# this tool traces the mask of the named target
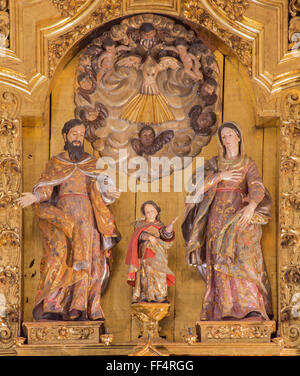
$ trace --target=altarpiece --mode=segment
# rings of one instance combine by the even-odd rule
[[[171,306],[155,322],[161,321],[159,331],[168,354],[208,355],[213,350],[215,355],[298,355],[300,346],[299,186],[300,144],[299,27],[300,8],[298,0],[227,1],[211,0],[170,0],[162,2],[154,0],[96,0],[65,1],[45,0],[38,2],[12,0],[1,2],[0,91],[0,355],[56,355],[67,345],[72,354],[129,355],[135,351],[140,331],[137,318],[159,315],[156,311],[130,310],[131,290],[126,284],[127,267],[124,260],[132,229],[131,223],[139,217],[139,209],[146,200],[159,200],[166,224],[178,215],[180,219],[174,225],[176,240],[169,253],[169,266],[176,276],[176,284],[169,289],[168,299]],[[132,180],[133,173],[129,168],[126,172],[136,191],[124,193],[111,209],[123,238],[114,251],[109,285],[102,298],[108,331],[103,333],[103,343],[99,342],[99,326],[92,322],[82,327],[79,322],[73,328],[56,326],[49,331],[48,323],[24,328],[24,323],[32,324],[32,310],[39,277],[39,268],[42,252],[42,240],[31,208],[21,211],[15,200],[36,182],[49,158],[63,150],[61,131],[62,123],[74,117],[79,118],[88,129],[86,147],[90,154],[114,159],[122,149],[128,159],[133,156],[142,157],[149,163],[152,156],[176,157],[182,162],[185,157],[212,157],[216,150],[215,132],[222,121],[235,121],[242,127],[249,153],[255,161],[273,200],[272,220],[265,228],[262,239],[262,246],[271,287],[274,316],[270,325],[265,327],[251,327],[214,322],[201,328],[202,343],[195,338],[204,290],[199,272],[184,263],[185,246],[179,230],[184,210],[184,195],[174,189],[175,181],[187,166],[180,164],[171,173],[171,192],[152,192],[145,188],[152,182],[147,172],[139,182]],[[158,327],[144,322],[143,331],[158,335]],[[73,344],[79,338],[84,340],[77,347]],[[162,174],[156,180],[168,178]],[[48,348],[44,342],[53,344]]]

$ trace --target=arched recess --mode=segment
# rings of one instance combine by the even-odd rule
[[[180,229],[184,206],[184,193],[172,192],[171,184],[171,193],[131,192],[123,193],[120,200],[111,207],[123,238],[114,251],[114,259],[111,278],[108,288],[103,296],[103,308],[106,314],[106,324],[115,335],[115,342],[129,341],[137,336],[138,328],[136,322],[131,319],[130,303],[131,293],[125,281],[127,269],[124,261],[127,245],[132,229],[130,223],[140,215],[139,208],[143,201],[151,198],[159,203],[162,209],[162,219],[166,223],[179,216],[175,229],[177,236],[176,243],[170,252],[169,265],[177,276],[176,285],[169,290],[169,298],[172,306],[170,316],[163,321],[161,334],[171,341],[181,341],[185,331],[199,320],[204,284],[198,272],[184,264],[184,244]],[[276,154],[277,128],[258,129],[255,125],[257,118],[256,100],[252,83],[247,71],[233,51],[218,37],[208,30],[184,19],[170,15],[162,14],[190,26],[204,42],[214,50],[219,65],[222,84],[222,94],[223,104],[222,119],[236,121],[243,129],[248,153],[257,163],[265,184],[270,191],[274,201],[272,222],[265,226],[262,244],[271,285],[275,319],[277,318],[276,238],[277,228],[277,210],[276,205],[278,164]],[[73,81],[79,53],[96,35],[124,18],[124,17],[110,21],[93,30],[67,51],[52,77],[45,105],[43,128],[32,129],[40,143],[30,144],[30,133],[23,140],[24,149],[23,172],[24,187],[31,189],[32,185],[38,178],[49,157],[63,151],[61,132],[62,124],[74,116],[73,89]],[[24,278],[23,321],[31,321],[35,292],[39,277],[39,266],[42,249],[41,236],[35,222],[33,212],[27,211],[24,223]],[[215,136],[200,154],[205,158],[210,158],[217,153]],[[30,160],[32,153],[40,163],[32,170]],[[86,151],[93,153],[92,147],[86,143]]]

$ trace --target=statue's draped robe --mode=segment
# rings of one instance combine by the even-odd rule
[[[259,312],[266,321],[272,313],[271,294],[260,243],[262,234],[261,225],[267,223],[270,218],[271,204],[271,198],[261,179],[254,161],[245,155],[239,159],[237,164],[230,167],[222,165],[222,159],[215,157],[205,163],[204,184],[204,192],[202,200],[198,203],[187,204],[182,229],[183,235],[187,246],[186,251],[186,260],[189,265],[200,266],[206,264],[206,291],[202,305],[201,320],[220,320],[228,318],[243,319],[251,312]],[[240,209],[247,205],[249,199],[258,203],[250,224],[247,224],[245,230],[239,227],[238,222],[241,216]],[[225,169],[240,169],[243,174],[239,182],[227,181],[218,181],[217,172]]]
[[[144,301],[151,302],[151,301],[162,302],[167,299],[167,287],[175,283],[175,276],[168,266],[168,249],[172,246],[175,236],[174,232],[169,234],[165,232],[165,228],[161,222],[156,222],[150,224],[142,220],[135,223],[135,229],[129,243],[125,261],[129,266],[127,278],[127,283],[133,287],[132,303]],[[157,245],[155,245],[148,240],[149,235],[154,235],[157,239]]]
[[[87,154],[84,155],[83,160],[76,164],[67,160],[62,153],[49,161],[41,178],[35,186],[33,191],[39,201],[35,206],[35,211],[39,226],[42,232],[44,252],[41,262],[40,279],[36,297],[36,303],[33,313],[36,320],[42,319],[45,313],[57,319],[66,318],[73,309],[82,312],[81,319],[94,320],[103,319],[104,315],[100,302],[101,292],[105,288],[109,275],[109,267],[103,250],[108,250],[120,240],[120,236],[111,213],[105,204],[105,194],[102,196],[97,186],[97,178],[100,172],[96,170],[96,158]]]

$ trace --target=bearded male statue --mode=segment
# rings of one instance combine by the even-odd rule
[[[104,313],[101,307],[101,294],[106,286],[109,278],[109,268],[108,259],[111,255],[111,249],[121,238],[112,215],[107,206],[120,196],[120,192],[113,186],[105,184],[107,176],[100,171],[96,169],[96,158],[84,152],[85,127],[80,119],[72,119],[65,123],[62,130],[62,134],[65,141],[65,151],[51,158],[46,167],[40,179],[34,187],[32,193],[26,192],[16,201],[23,207],[33,204],[38,224],[42,233],[44,253],[42,257],[40,271],[40,280],[37,291],[33,316],[36,321],[61,320],[104,320]]]

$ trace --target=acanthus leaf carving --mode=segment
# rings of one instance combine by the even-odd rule
[[[289,11],[292,16],[297,16],[298,13],[300,13],[300,4],[299,0],[289,0]]]
[[[249,0],[213,0],[214,3],[224,11],[228,18],[232,20],[242,20],[245,12],[249,6]]]
[[[67,33],[63,34],[56,39],[50,40],[48,43],[48,75],[50,79],[53,75],[55,70],[59,62],[67,51],[77,42],[92,30],[100,26],[104,23],[112,19],[117,18],[121,16],[121,0],[117,0],[113,2],[109,0],[105,0],[101,2],[101,6],[96,10],[83,22],[78,25],[73,29]]]
[[[198,1],[192,1],[184,0],[182,5],[183,13],[184,17],[190,21],[195,22],[204,27],[211,32],[219,37],[227,46],[231,48],[238,57],[241,62],[247,69],[250,76],[252,75],[252,43],[249,41],[238,36],[227,30],[216,21],[201,5]]]
[[[75,15],[79,10],[82,6],[89,2],[89,0],[51,0],[53,5],[58,9],[62,16],[66,17],[70,17]]]
[[[0,3],[0,48],[9,48],[9,42],[10,24],[9,9],[9,5],[8,0],[2,0]]]
[[[20,322],[21,298],[20,293],[21,289],[20,286],[21,244],[20,233],[21,235],[21,209],[13,202],[20,195],[21,181],[21,141],[20,122],[18,118],[19,108],[19,99],[17,95],[9,91],[2,91],[0,94],[0,189],[0,324],[0,351],[14,346],[14,339],[17,335]]]
[[[280,309],[281,333],[285,346],[290,347],[299,347],[300,343],[300,256],[299,248],[300,242],[300,217],[299,213],[300,203],[300,187],[299,182],[300,156],[300,140],[299,136],[300,116],[300,94],[297,90],[293,90],[285,95],[283,100],[282,117],[282,123],[280,129],[280,177],[279,214],[280,230],[280,257],[281,261],[279,279],[280,277]]]

